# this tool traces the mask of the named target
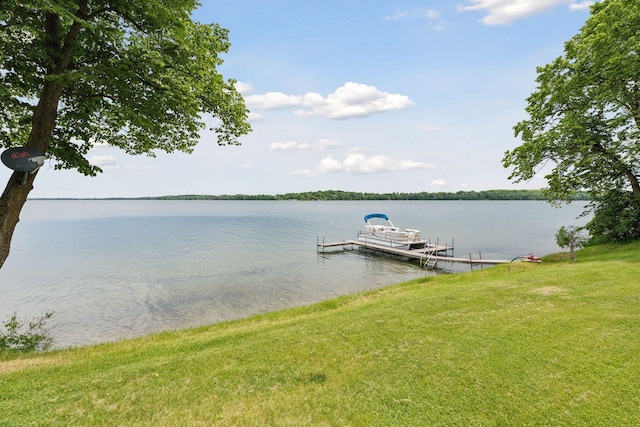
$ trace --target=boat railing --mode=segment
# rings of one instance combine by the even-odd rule
[[[369,236],[373,238],[377,238],[389,240],[393,242],[405,243],[420,242],[421,238],[420,231],[416,230],[395,231],[391,230],[379,230],[367,228],[358,231],[358,236]]]

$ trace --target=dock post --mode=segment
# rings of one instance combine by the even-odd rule
[[[317,234],[316,238],[317,248],[317,253],[321,252],[320,251],[319,248],[322,247],[322,253],[326,252],[325,251],[325,240],[324,235],[322,239],[322,244],[319,243],[319,237]]]

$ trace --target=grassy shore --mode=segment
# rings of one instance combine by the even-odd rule
[[[96,425],[211,426],[291,425],[348,426],[631,426],[640,425],[640,243],[628,246],[590,248],[579,252],[575,263],[559,256],[546,257],[542,264],[515,263],[463,274],[431,277],[304,307],[201,328],[167,333],[109,344],[42,354],[0,359],[0,426]]]

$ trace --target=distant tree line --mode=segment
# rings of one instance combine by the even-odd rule
[[[138,199],[161,200],[276,200],[276,196],[270,195],[254,195],[236,194],[234,195],[173,195],[154,197],[148,197],[140,198]]]
[[[229,195],[182,195],[141,198],[143,199],[166,200],[287,200],[310,201],[355,201],[388,200],[506,200],[546,200],[543,190],[499,190],[444,192],[430,192],[408,193],[399,192],[389,193],[369,193],[332,190],[319,191],[273,195],[247,195],[243,194]],[[589,200],[587,193],[577,193],[573,200]]]

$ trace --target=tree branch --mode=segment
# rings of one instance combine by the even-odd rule
[[[71,59],[71,53],[79,36],[81,31],[84,27],[86,21],[89,16],[88,11],[88,0],[80,0],[76,14],[78,19],[74,20],[65,38],[64,43],[60,50],[60,55],[56,64],[56,68],[55,73],[61,73],[66,71]]]
[[[633,194],[639,196],[640,196],[640,181],[630,166],[625,163],[618,155],[609,151],[599,142],[595,142],[592,146],[592,151],[602,155],[607,159],[618,172],[623,173],[631,185]]]
[[[136,30],[143,32],[145,31],[145,26],[137,22],[134,18],[126,13],[125,13],[117,7],[111,2],[110,3],[107,9],[115,13],[120,16],[126,21],[132,25]]]

